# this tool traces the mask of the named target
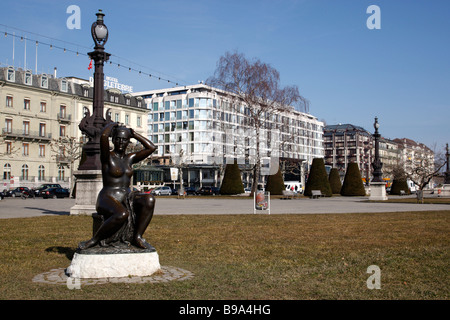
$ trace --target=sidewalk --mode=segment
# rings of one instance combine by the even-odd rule
[[[271,199],[271,214],[312,214],[389,212],[418,211],[450,210],[450,205],[444,204],[432,204],[368,202],[368,197],[332,197],[328,198],[313,199],[305,198],[289,200]],[[253,199],[249,198],[223,199],[219,197],[191,198],[182,199],[158,197],[156,201],[155,215],[174,214],[253,214]],[[75,199],[44,199],[38,198],[34,199],[6,198],[0,201],[0,218],[18,218],[51,215],[68,215],[71,207],[75,205]]]

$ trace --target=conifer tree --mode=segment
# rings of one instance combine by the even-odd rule
[[[233,164],[226,164],[225,171],[220,190],[220,194],[225,195],[230,195],[244,193],[244,188],[243,186],[239,168],[236,159]]]
[[[270,192],[271,195],[282,195],[285,189],[283,177],[281,171],[280,167],[275,175],[268,175],[266,186],[266,191]]]
[[[332,192],[332,194],[340,194],[340,191],[342,186],[338,169],[336,168],[332,168],[329,175],[329,181]]]
[[[312,190],[320,190],[322,194],[328,197],[332,197],[332,191],[328,179],[328,175],[327,175],[323,158],[314,158],[311,167],[308,179],[306,183],[304,194],[306,196],[312,196]]]
[[[364,186],[359,169],[358,163],[348,163],[347,170],[342,187],[340,192],[342,196],[364,196],[366,195]]]

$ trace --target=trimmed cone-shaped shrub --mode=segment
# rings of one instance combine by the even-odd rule
[[[406,194],[410,194],[410,191],[408,187],[406,179],[394,179],[392,184],[390,194],[395,195],[400,195],[400,191],[403,190]]]
[[[342,196],[364,196],[366,195],[364,186],[359,169],[358,163],[349,163],[347,169],[343,184],[340,192]]]
[[[270,192],[271,195],[281,195],[283,194],[283,190],[285,190],[284,182],[282,174],[280,168],[279,168],[276,174],[268,176],[266,186],[266,191]]]
[[[226,167],[220,190],[221,195],[230,195],[244,193],[244,188],[243,186],[239,168],[236,159],[233,164],[227,164]]]
[[[322,194],[328,197],[332,197],[332,193],[325,167],[323,158],[314,158],[311,167],[308,179],[306,183],[304,194],[306,196],[312,196],[312,190],[320,190]]]
[[[332,194],[340,194],[340,191],[342,186],[338,169],[336,168],[332,168],[329,175],[329,181],[332,192]]]

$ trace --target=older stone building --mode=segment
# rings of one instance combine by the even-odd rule
[[[6,67],[0,69],[0,122],[3,126],[0,138],[0,170],[2,170],[2,190],[20,186],[36,187],[44,183],[54,182],[68,187],[70,179],[69,161],[64,150],[60,150],[56,153],[52,151],[51,144],[60,137],[72,137],[79,141],[83,141],[82,133],[78,128],[78,124],[87,111],[92,112],[93,89],[88,81],[75,78],[58,78],[54,75],[44,74],[34,74],[30,71]],[[133,128],[142,134],[146,134],[147,116],[146,107],[141,98],[122,93],[116,89],[105,90],[105,118],[107,112],[113,121],[121,122]],[[75,170],[78,166],[78,161],[74,164]]]

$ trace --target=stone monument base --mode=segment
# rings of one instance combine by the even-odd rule
[[[381,201],[388,200],[386,193],[385,183],[383,182],[371,182],[370,187],[370,195],[369,200]]]
[[[98,194],[101,190],[103,186],[101,170],[79,170],[74,172],[74,176],[76,177],[76,197],[75,204],[70,210],[70,215],[91,215],[96,212],[96,203]]]
[[[89,278],[109,278],[135,276],[150,276],[161,269],[159,261],[159,257],[156,251],[142,250],[133,252],[133,249],[125,253],[105,253],[109,250],[100,248],[92,253],[75,253],[70,266],[66,270],[66,274],[71,277],[84,279]]]

